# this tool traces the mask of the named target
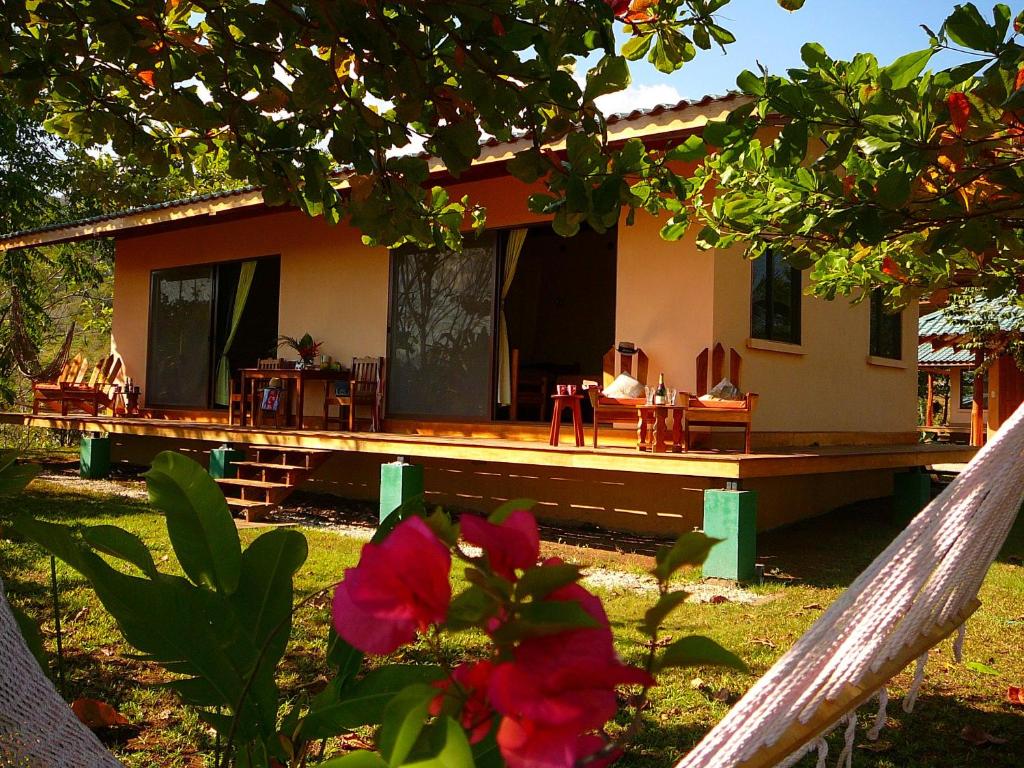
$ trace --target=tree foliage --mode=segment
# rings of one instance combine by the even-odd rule
[[[871,287],[884,287],[894,304],[905,303],[922,291],[939,287],[981,286],[991,294],[1019,295],[1024,283],[1024,48],[1020,42],[1024,13],[1014,17],[1008,5],[997,4],[988,18],[969,2],[957,5],[938,32],[928,31],[928,45],[883,67],[872,54],[859,54],[849,61],[834,60],[816,43],[802,47],[803,68],[789,70],[786,76],[744,71],[736,82],[750,101],[703,131],[709,154],[689,186],[689,206],[676,214],[669,227],[676,237],[692,225],[702,226],[698,241],[707,248],[740,244],[751,257],[775,248],[799,268],[812,267],[813,290],[827,297]],[[960,52],[963,62],[935,72],[926,69],[936,53],[947,50]]]
[[[617,221],[622,207],[635,208],[646,202],[631,190],[631,175],[664,177],[663,185],[679,185],[665,172],[660,153],[651,154],[637,141],[620,148],[608,145],[605,120],[594,99],[629,86],[629,61],[647,57],[662,72],[673,72],[703,49],[732,42],[734,36],[717,22],[716,14],[729,0],[578,0],[558,4],[543,0],[462,0],[458,2],[351,0],[333,2],[141,0],[130,2],[35,0],[1,3],[0,70],[26,103],[46,101],[49,129],[82,145],[110,146],[120,155],[135,155],[160,174],[178,162],[187,169],[209,153],[226,153],[232,176],[260,183],[269,204],[292,202],[333,222],[346,217],[372,240],[391,245],[408,240],[457,246],[464,223],[483,224],[483,214],[467,199],[453,201],[430,190],[427,158],[408,153],[420,143],[457,177],[479,156],[481,138],[528,135],[534,144],[509,166],[523,180],[545,179],[552,193],[532,202],[556,216],[556,229],[570,235],[584,220],[600,231]],[[539,151],[543,145],[569,138],[568,160]],[[339,192],[339,171],[344,173],[352,194]],[[803,0],[778,0],[783,7],[798,8]],[[616,22],[626,43],[616,50]]]

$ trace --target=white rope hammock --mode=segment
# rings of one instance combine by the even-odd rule
[[[0,580],[0,765],[20,768],[122,768],[120,764],[87,727],[81,723],[44,674],[27,647],[5,597],[2,580]]]
[[[885,720],[886,682],[917,658],[914,682],[903,706],[910,712],[922,678],[928,649],[960,629],[953,651],[959,656],[965,621],[979,605],[977,595],[990,566],[1000,550],[1024,500],[1024,404],[950,485],[930,503],[772,668],[751,689],[675,768],[762,768],[793,765],[810,750],[819,748],[819,766],[828,754],[823,736],[845,721],[847,741],[836,765],[850,766],[856,720],[852,711],[877,693],[880,699],[879,716],[868,737],[876,737]]]
[[[818,747],[821,767],[828,752],[822,735],[845,722],[846,744],[837,764],[850,766],[856,718],[849,713],[877,693],[882,703],[871,737],[884,725],[885,683],[914,659],[918,659],[914,685],[903,706],[909,711],[923,674],[928,649],[958,630],[978,605],[977,594],[989,567],[1002,546],[1024,498],[1024,405],[944,492],[926,508],[749,692],[676,768],[750,768],[793,764],[810,749]],[[0,766],[115,768],[121,766],[72,712],[42,672],[24,642],[11,614],[0,580]],[[954,647],[962,646],[962,632]]]

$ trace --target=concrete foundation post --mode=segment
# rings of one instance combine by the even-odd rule
[[[718,578],[741,582],[749,582],[755,579],[757,494],[753,491],[709,489],[704,492],[704,516],[703,527],[705,535],[722,540],[712,548],[703,566],[703,577],[708,578]]]
[[[100,479],[105,478],[109,475],[111,463],[111,442],[108,436],[82,436],[80,443],[80,477],[87,479]]]
[[[217,448],[211,450],[208,469],[210,476],[216,479],[232,478],[236,477],[237,471],[233,463],[245,460],[245,453],[226,444]]]
[[[931,501],[931,480],[928,474],[920,468],[915,468],[908,471],[894,474],[893,510],[897,519],[902,522],[908,522]]]
[[[383,522],[389,515],[409,500],[424,493],[423,466],[405,463],[404,459],[399,458],[396,462],[381,464],[379,507],[379,522]]]

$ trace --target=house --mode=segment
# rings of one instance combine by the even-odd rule
[[[918,333],[919,340],[918,367],[926,376],[926,403],[935,402],[935,377],[944,376],[948,381],[948,409],[944,409],[946,425],[935,425],[934,409],[925,408],[923,430],[927,434],[962,434],[968,437],[971,445],[979,446],[1006,421],[1024,400],[1024,375],[1011,355],[1005,351],[1006,342],[1019,332],[1020,321],[1016,309],[998,300],[979,299],[973,304],[975,315],[990,317],[991,327],[986,334],[985,348],[976,348],[974,332],[963,318],[943,307],[920,317]],[[986,357],[995,358],[986,365]]]
[[[375,496],[381,462],[402,455],[425,465],[428,497],[489,509],[505,498],[537,498],[542,514],[617,528],[670,532],[699,526],[704,490],[723,486],[759,491],[758,527],[772,527],[864,498],[890,495],[896,472],[969,455],[960,449],[916,445],[917,313],[914,307],[889,316],[877,300],[828,302],[804,295],[808,277],[775,254],[751,263],[734,251],[699,251],[692,238],[672,243],[659,238],[660,221],[643,213],[603,234],[587,230],[568,240],[553,234],[546,216],[529,211],[525,200],[536,189],[507,175],[504,163],[527,142],[488,142],[471,170],[456,180],[436,165],[435,178],[454,196],[467,195],[488,208],[487,232],[460,253],[365,247],[356,230],[264,204],[258,189],[246,188],[3,237],[0,250],[108,236],[116,241],[112,346],[142,391],[145,418],[4,414],[6,422],[58,426],[68,424],[113,435],[117,457],[144,461],[168,445],[202,453],[223,442],[323,449],[335,452],[308,484],[350,496]],[[571,382],[601,378],[603,353],[622,340],[637,344],[649,358],[652,381],[662,372],[670,387],[694,392],[698,355],[718,343],[742,357],[742,388],[761,395],[754,419],[753,455],[737,453],[739,433],[714,429],[682,455],[639,453],[634,428],[605,431],[600,447],[548,447],[540,407],[511,410],[508,372],[514,350],[523,381]],[[274,354],[277,336],[307,333],[324,342],[322,352],[341,362],[369,354],[387,359],[385,422],[381,433],[328,430],[322,426],[321,383],[311,383],[305,399],[305,429],[229,426],[224,408],[215,402],[215,378],[227,337],[234,339],[227,356],[233,372]],[[678,140],[735,106],[730,95],[635,112],[608,120],[612,142],[638,135],[656,143]],[[234,330],[231,310],[243,271],[252,282]]]

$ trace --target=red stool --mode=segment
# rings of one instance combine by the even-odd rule
[[[555,446],[559,445],[559,434],[563,409],[571,408],[575,437],[576,447],[582,447],[584,443],[583,423],[580,403],[583,398],[582,394],[563,395],[557,394],[551,396],[553,401],[553,409],[549,441],[550,445]]]

